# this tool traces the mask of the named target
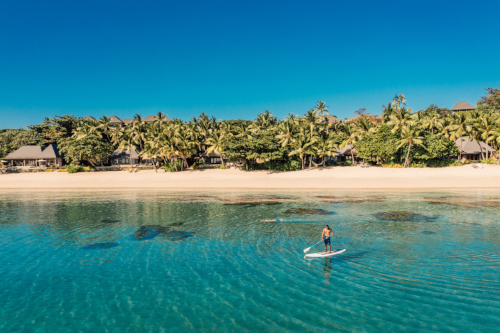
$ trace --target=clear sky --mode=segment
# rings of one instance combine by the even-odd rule
[[[372,1],[293,1],[234,0],[230,1],[92,1],[60,1],[2,0],[0,6],[0,128],[13,128],[39,123],[47,116],[69,114],[99,117],[103,115],[131,118],[136,113],[146,116],[162,111],[171,116],[187,120],[203,111],[218,118],[251,119],[266,108],[282,119],[290,112],[301,115],[321,100],[326,101],[331,113],[343,119],[362,107],[375,114],[397,93],[405,94],[408,106],[418,111],[433,103],[451,108],[457,101],[466,101],[474,105],[487,87],[500,87],[500,1]]]

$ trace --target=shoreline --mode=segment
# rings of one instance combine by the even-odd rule
[[[367,168],[355,167],[338,167],[316,168],[290,172],[254,171],[243,171],[236,169],[209,169],[167,173],[150,170],[142,170],[137,173],[130,173],[123,171],[84,172],[73,174],[55,172],[51,173],[16,173],[0,175],[0,189],[5,190],[24,189],[28,190],[101,189],[117,190],[134,189],[211,190],[361,190],[383,190],[396,189],[400,190],[463,189],[493,189],[500,188],[500,165],[483,165],[484,169],[475,169],[470,165],[457,167],[396,169],[376,167]]]

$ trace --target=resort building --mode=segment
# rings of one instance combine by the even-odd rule
[[[142,158],[143,155],[137,153],[136,149],[132,147],[132,153],[131,151],[132,159],[132,164],[130,158],[130,153],[128,149],[122,151],[121,149],[117,149],[109,156],[109,160],[111,165],[123,165],[127,166],[131,164],[136,165],[142,164],[145,165],[152,165],[153,161],[155,163],[158,161],[155,159]]]
[[[7,161],[9,166],[21,166],[23,167],[28,166],[32,167],[54,165],[59,167],[63,165],[63,155],[61,155],[56,145],[52,144],[43,149],[41,146],[24,146],[9,154],[2,159]]]
[[[485,154],[485,156],[491,156],[495,150],[490,146],[483,141],[479,142],[472,138],[465,137],[461,138],[458,138],[455,142],[458,148],[461,153],[462,158],[469,160],[481,160],[482,158],[481,153]]]
[[[339,153],[340,153],[338,159],[337,157],[337,161],[341,161],[343,162],[347,160],[351,160],[352,158],[352,156],[354,156],[354,160],[357,161],[362,160],[357,157],[357,152],[355,148],[352,144],[348,144],[342,149],[341,149]]]
[[[464,111],[468,111],[475,110],[475,107],[468,103],[464,101],[460,102],[459,102],[454,106],[450,109],[453,112]]]
[[[140,156],[135,149],[136,148],[132,148],[131,153],[131,155],[128,149],[122,151],[121,149],[117,149],[109,156],[110,164],[113,165],[120,165],[139,164],[140,160]],[[130,155],[132,156],[132,163],[130,160]]]
[[[222,164],[220,156],[214,152],[209,153],[203,152],[200,156],[200,158],[203,158],[205,162],[206,165],[215,165]],[[229,163],[229,159],[225,158],[224,157],[224,162],[225,164]]]

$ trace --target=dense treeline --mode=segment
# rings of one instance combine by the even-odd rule
[[[362,108],[355,119],[350,121],[340,121],[329,115],[327,106],[321,101],[300,118],[292,114],[280,121],[267,110],[252,121],[242,120],[218,120],[203,113],[199,116],[185,122],[179,119],[167,122],[165,114],[159,112],[154,123],[145,123],[139,114],[125,127],[113,127],[106,116],[97,121],[91,121],[69,115],[47,119],[40,125],[30,126],[27,130],[0,130],[0,157],[24,145],[42,145],[57,143],[68,162],[81,162],[94,166],[104,164],[114,149],[118,148],[129,152],[134,149],[146,158],[158,159],[160,165],[166,165],[178,171],[188,167],[188,158],[201,152],[213,153],[221,157],[223,167],[225,158],[251,169],[264,167],[279,170],[294,170],[314,165],[325,165],[326,157],[333,156],[348,145],[354,145],[359,157],[374,163],[402,162],[407,167],[411,162],[430,161],[452,156],[461,157],[454,141],[460,137],[471,137],[487,143],[498,150],[500,142],[500,89],[487,88],[487,94],[478,101],[475,110],[454,112],[431,105],[427,109],[414,112],[406,106],[406,100],[403,95],[397,95],[383,110],[381,117],[365,114]],[[264,161],[264,164],[254,165],[249,162],[257,160]],[[485,150],[480,156],[484,159],[491,157]],[[351,149],[350,163],[356,164]]]

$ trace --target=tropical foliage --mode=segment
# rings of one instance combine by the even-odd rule
[[[48,118],[40,125],[32,126],[26,129],[0,131],[0,155],[4,155],[26,144],[44,145],[57,142],[67,162],[95,166],[105,164],[113,150],[119,149],[128,153],[135,151],[144,159],[150,159],[155,169],[161,167],[168,171],[180,171],[196,163],[197,169],[205,158],[219,158],[223,168],[228,160],[247,170],[266,169],[280,171],[288,171],[323,166],[342,150],[347,156],[342,165],[355,165],[361,158],[366,162],[395,167],[417,167],[447,165],[454,165],[463,157],[455,144],[456,139],[470,137],[487,143],[497,150],[500,144],[500,89],[487,88],[487,94],[478,101],[476,110],[455,112],[431,104],[427,109],[414,112],[406,106],[406,97],[401,94],[396,95],[383,109],[380,117],[366,114],[364,108],[356,111],[357,116],[341,121],[329,114],[327,105],[322,100],[302,116],[291,114],[280,121],[268,111],[260,113],[255,120],[219,120],[204,113],[188,121],[177,119],[171,121],[160,111],[153,122],[145,122],[139,114],[124,127],[112,126],[110,118],[104,117],[97,121],[68,116]],[[491,160],[492,154],[486,151],[481,151],[482,159]]]

